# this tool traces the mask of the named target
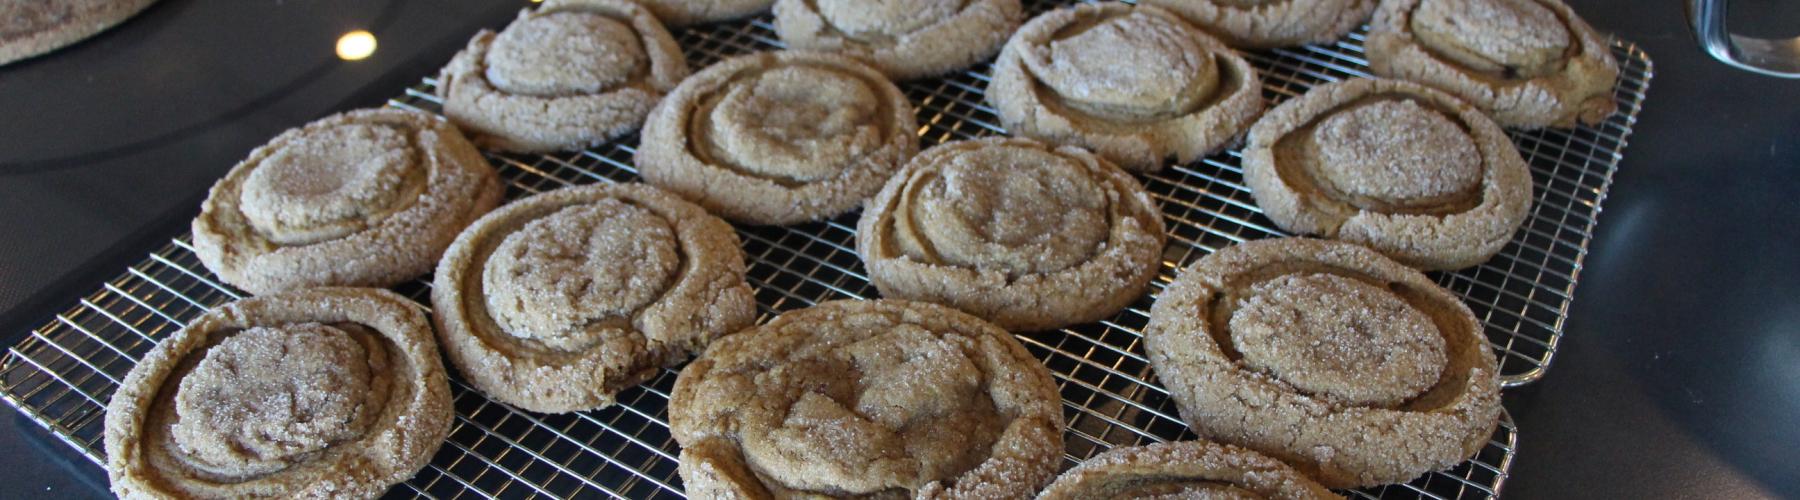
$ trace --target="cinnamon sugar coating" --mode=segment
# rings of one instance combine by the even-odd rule
[[[661,22],[671,27],[681,27],[704,23],[737,19],[751,16],[768,10],[774,0],[638,0],[638,2],[652,11]]]
[[[851,498],[1025,498],[1052,479],[1063,454],[1058,396],[1049,372],[1006,331],[964,313],[931,304],[892,300],[828,302],[782,314],[768,324],[724,338],[682,371],[672,393],[669,408],[671,432],[682,447],[680,472],[690,495],[702,498],[780,498],[822,495]]]
[[[323,287],[245,299],[222,306],[196,319],[152,350],[126,377],[107,406],[105,441],[113,493],[125,498],[212,497],[299,498],[374,498],[422,469],[447,436],[453,416],[447,380],[422,307],[387,290]]]
[[[1403,81],[1355,79],[1320,86],[1275,108],[1252,128],[1243,155],[1245,178],[1260,209],[1283,230],[1344,240],[1365,245],[1412,266],[1430,270],[1460,269],[1485,262],[1505,247],[1529,213],[1533,186],[1527,165],[1502,129],[1479,111],[1447,94]]]
[[[838,215],[856,208],[879,190],[889,177],[919,150],[912,105],[900,90],[874,69],[844,55],[799,51],[777,51],[740,56],[714,64],[685,81],[658,106],[647,122],[635,161],[646,181],[681,195],[728,219],[745,223],[773,225],[800,223]]]
[[[192,226],[195,252],[203,264],[227,283],[255,294],[325,285],[391,286],[427,273],[459,230],[498,204],[503,191],[491,166],[453,126],[434,115],[396,109],[366,109],[337,114],[285,132],[252,152],[214,185]]]
[[[1272,48],[1314,43],[1330,43],[1351,32],[1367,20],[1378,4],[1378,0],[1143,0],[1143,4],[1165,8],[1218,36],[1234,47],[1251,48]]]
[[[1399,0],[1384,3],[1376,14],[1366,44],[1371,71],[1376,75],[1418,82],[1454,94],[1488,113],[1501,125],[1520,128],[1565,127],[1598,123],[1617,110],[1612,91],[1620,71],[1605,39],[1560,0]]]
[[[688,358],[718,337],[750,325],[755,319],[754,299],[745,279],[744,257],[730,226],[697,206],[645,184],[574,186],[538,194],[506,205],[473,224],[457,238],[438,266],[431,295],[438,331],[449,361],[473,386],[494,399],[536,412],[563,413],[612,405],[616,393]]]
[[[1203,441],[1181,441],[1115,448],[1092,457],[1064,474],[1037,496],[1038,500],[1127,499],[1213,500],[1238,499],[1318,500],[1342,498],[1278,460],[1245,449]]]
[[[1487,444],[1501,412],[1496,360],[1473,313],[1455,297],[1421,274],[1364,247],[1301,237],[1246,242],[1219,250],[1185,269],[1157,300],[1144,333],[1147,355],[1193,431],[1207,439],[1243,447],[1280,459],[1330,488],[1348,488],[1403,482],[1465,461]]]
[[[1165,238],[1159,210],[1136,180],[1113,165],[1077,147],[1052,147],[1030,139],[988,138],[949,143],[925,151],[898,173],[868,205],[857,227],[857,247],[872,281],[885,296],[947,304],[1015,331],[1043,330],[1105,318],[1137,299],[1158,271]]]
[[[1159,171],[1169,156],[1184,164],[1216,151],[1233,141],[1263,111],[1262,84],[1250,64],[1220,42],[1167,11],[1154,7],[1108,3],[1079,5],[1050,11],[1031,20],[1015,34],[999,57],[986,95],[1009,131],[1051,142],[1087,147],[1131,171]]]
[[[444,113],[483,147],[516,152],[548,152],[592,147],[637,129],[660,99],[689,73],[685,57],[667,30],[648,9],[628,0],[547,0],[535,9],[522,9],[518,18],[499,33],[483,30],[441,71],[436,91],[443,102]]]
[[[775,0],[775,31],[790,48],[838,52],[863,60],[895,80],[907,80],[934,76],[969,67],[995,55],[1023,19],[1023,9],[1019,0]]]

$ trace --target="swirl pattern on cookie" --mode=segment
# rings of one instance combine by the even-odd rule
[[[894,80],[906,80],[934,76],[969,67],[994,55],[1023,19],[1023,9],[1019,0],[775,0],[775,31],[790,48],[842,52],[868,62]]]
[[[651,114],[635,161],[646,181],[679,194],[728,219],[751,224],[780,225],[811,221],[851,211],[881,188],[882,184],[919,150],[913,108],[901,91],[875,70],[843,55],[783,50],[747,55],[716,63],[683,82]]]
[[[1142,4],[1165,8],[1218,36],[1234,47],[1253,48],[1273,48],[1313,43],[1324,44],[1336,41],[1367,21],[1378,4],[1378,0],[1143,0]]]
[[[549,152],[592,147],[636,130],[659,100],[689,74],[684,55],[670,34],[649,10],[629,0],[547,0],[537,8],[522,10],[518,18],[498,34],[484,29],[442,70],[436,91],[442,100],[444,113],[483,147],[518,152]]]
[[[416,303],[385,290],[325,287],[251,298],[228,304],[199,317],[157,347],[129,372],[107,407],[105,441],[113,492],[123,498],[195,497],[373,498],[422,469],[447,435],[453,416],[447,380],[423,310]]]
[[[1182,441],[1116,448],[1092,457],[1061,475],[1038,496],[1037,500],[1130,499],[1243,499],[1323,500],[1340,498],[1316,482],[1277,460],[1242,448],[1203,441]]]
[[[1533,187],[1528,167],[1502,129],[1479,111],[1447,94],[1402,81],[1357,79],[1319,86],[1269,112],[1251,131],[1243,157],[1246,180],[1259,207],[1284,230],[1345,240],[1367,246],[1412,266],[1430,270],[1453,270],[1480,264],[1502,250],[1529,214]]]
[[[479,220],[457,238],[437,269],[431,297],[445,355],[472,385],[494,399],[536,412],[561,413],[610,406],[617,392],[640,383],[702,349],[715,338],[750,325],[755,319],[754,299],[745,279],[744,257],[730,226],[697,206],[645,184],[577,186],[551,191],[513,202]]]
[[[1617,110],[1612,91],[1620,70],[1605,40],[1560,0],[1401,0],[1384,3],[1377,12],[1366,44],[1371,71],[1380,76],[1418,82],[1457,95],[1489,113],[1501,125],[1524,128],[1569,127],[1600,122]]]
[[[308,286],[336,285],[386,287],[426,274],[459,230],[498,204],[503,191],[491,166],[452,125],[433,115],[395,109],[367,109],[335,115],[285,132],[254,151],[214,185],[192,226],[195,251],[203,264],[227,283],[257,295]]]
[[[718,21],[737,19],[751,16],[768,10],[775,0],[639,0],[639,3],[648,8],[662,22],[671,27],[680,27]]]
[[[949,143],[925,151],[894,176],[866,208],[857,228],[857,247],[872,281],[884,296],[947,304],[1015,331],[1043,330],[1106,318],[1136,300],[1160,268],[1165,235],[1158,208],[1135,179],[1103,159],[1076,147],[1052,147],[1030,139],[989,138]]]
[[[853,498],[1026,498],[1054,477],[1063,452],[1057,392],[1049,372],[1007,332],[967,314],[931,304],[890,300],[828,302],[783,314],[766,325],[726,337],[681,372],[669,402],[670,430],[682,448],[679,470],[689,495],[699,498],[784,498],[823,495]]]
[[[1246,242],[1212,253],[1185,270],[1157,300],[1144,334],[1149,360],[1193,430],[1208,439],[1251,449],[1285,461],[1328,487],[1341,488],[1402,482],[1462,462],[1486,445],[1500,414],[1496,361],[1471,310],[1420,273],[1360,246],[1322,240],[1290,238]]]
[[[1000,55],[986,95],[1008,131],[1050,142],[1087,147],[1131,171],[1159,171],[1169,156],[1184,164],[1221,148],[1238,136],[1263,110],[1262,86],[1251,64],[1215,39],[1162,9],[1107,3],[1078,5],[1052,11],[1032,19],[1017,32]]]

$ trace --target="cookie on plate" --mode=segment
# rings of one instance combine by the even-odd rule
[[[892,79],[905,80],[935,76],[970,67],[995,55],[1024,17],[1020,0],[777,0],[773,7],[776,33],[790,48],[841,52],[865,60]]]
[[[948,143],[926,150],[895,175],[867,206],[857,226],[857,250],[882,296],[947,304],[1015,331],[1044,330],[1106,318],[1138,299],[1160,269],[1165,236],[1159,209],[1136,179],[1105,160],[1077,147],[1053,147],[1031,139],[989,138]]]
[[[919,150],[912,105],[900,90],[874,69],[844,55],[799,51],[777,51],[740,56],[716,63],[683,82],[657,106],[645,127],[635,161],[645,181],[681,195],[726,218],[748,224],[781,225],[818,220],[851,211],[881,188],[890,176]]]
[[[755,319],[754,297],[746,282],[744,257],[730,225],[689,202],[645,184],[571,186],[518,200],[485,216],[459,235],[438,266],[432,290],[434,317],[446,356],[470,384],[493,399],[536,412],[561,413],[609,406],[619,391],[642,382],[700,350],[717,337],[749,326]]]
[[[229,284],[255,294],[324,285],[388,287],[427,273],[461,229],[498,204],[504,190],[491,166],[457,129],[436,115],[390,108],[358,110],[334,115],[285,132],[255,150],[214,185],[192,225],[194,250],[203,265]]]
[[[1291,232],[1335,238],[1367,246],[1414,267],[1430,270],[1453,270],[1481,264],[1504,248],[1530,212],[1533,186],[1528,166],[1503,130],[1480,111],[1447,94],[1404,81],[1356,79],[1319,86],[1269,112],[1252,128],[1243,155],[1244,175],[1259,208],[1281,228]]]
[[[1250,241],[1222,249],[1186,268],[1156,301],[1144,333],[1146,351],[1158,378],[1164,382],[1192,431],[1206,439],[1247,448],[1284,461],[1328,487],[1350,488],[1402,482],[1464,462],[1488,443],[1501,413],[1497,361],[1474,314],[1457,298],[1420,273],[1368,249],[1347,243],[1299,238]]]
[[[689,74],[685,57],[671,35],[649,10],[629,0],[547,0],[535,9],[522,10],[518,18],[498,34],[484,29],[442,71],[435,91],[442,100],[444,113],[483,147],[516,152],[548,152],[589,148],[636,130],[659,100]]]
[[[1129,170],[1141,172],[1160,171],[1169,156],[1184,164],[1219,150],[1238,137],[1263,110],[1262,86],[1255,70],[1244,58],[1202,31],[1159,8],[1110,2],[1061,8],[1033,18],[1016,33],[1000,55],[986,93],[1005,127],[1015,134],[1056,143],[1086,147]]]
[[[324,287],[243,299],[205,313],[162,342],[130,371],[109,403],[105,417],[105,446],[113,493],[123,498],[375,498],[423,468],[446,438],[454,415],[447,381],[425,312],[417,303],[386,290]]]
[[[698,498],[783,498],[821,496],[868,496],[926,498],[1026,498],[1052,479],[1062,459],[1060,398],[1048,370],[1009,333],[977,318],[937,305],[893,300],[855,301],[843,300],[787,312],[767,324],[723,338],[681,372],[669,401],[670,431],[682,448],[679,470],[689,495]]]

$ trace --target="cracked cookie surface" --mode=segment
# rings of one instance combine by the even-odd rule
[[[1377,7],[1378,0],[1144,0],[1142,4],[1162,7],[1219,36],[1234,47],[1253,48],[1272,48],[1314,43],[1324,44],[1336,41],[1363,24]]]
[[[1345,243],[1299,238],[1250,241],[1222,249],[1185,269],[1157,300],[1144,333],[1146,353],[1192,430],[1205,438],[1254,450],[1288,463],[1328,487],[1343,488],[1398,483],[1461,463],[1486,446],[1501,413],[1496,360],[1477,319],[1462,302],[1421,274],[1366,248]]]
[[[777,0],[774,5],[775,29],[782,41],[797,49],[840,52],[865,61],[896,81],[934,76],[969,67],[995,55],[1023,19],[1023,9],[1019,0]]]
[[[750,325],[755,319],[754,299],[745,279],[744,257],[730,226],[696,206],[646,184],[572,186],[515,201],[479,220],[458,237],[438,267],[432,293],[438,331],[448,359],[472,385],[494,399],[537,412],[558,413],[609,406],[618,391],[640,383],[702,349],[715,338]]]
[[[1116,448],[1092,457],[1060,476],[1038,496],[1037,500],[1218,499],[1242,499],[1321,500],[1342,498],[1278,460],[1242,448],[1203,441],[1181,441]]]
[[[872,281],[885,296],[950,305],[1015,331],[1043,330],[1105,318],[1137,299],[1159,269],[1165,237],[1159,209],[1135,179],[1103,159],[1076,147],[1052,147],[1031,139],[989,138],[949,143],[924,151],[905,167],[869,202],[857,227],[857,247]]]
[[[1617,109],[1612,94],[1620,70],[1605,39],[1560,0],[1400,0],[1384,3],[1376,13],[1366,44],[1370,68],[1375,75],[1418,82],[1454,94],[1488,113],[1502,125],[1521,128],[1566,127],[1599,123]]]
[[[427,273],[458,231],[498,204],[503,191],[492,167],[456,129],[441,118],[424,113],[394,109],[366,109],[334,115],[285,132],[255,150],[214,185],[192,225],[195,253],[206,267],[232,285],[257,295],[310,286],[391,286]]]
[[[129,372],[107,407],[105,439],[113,493],[126,498],[197,497],[374,498],[424,467],[446,436],[453,416],[447,380],[424,311],[416,303],[385,290],[325,287],[250,298],[227,304],[200,317],[160,344]]]
[[[1319,86],[1273,109],[1251,129],[1243,155],[1245,179],[1259,208],[1283,230],[1338,239],[1367,246],[1412,266],[1430,270],[1454,270],[1481,264],[1502,250],[1530,213],[1533,185],[1528,166],[1504,131],[1483,113],[1449,95],[1414,83],[1390,80],[1353,79]]]
[[[681,372],[669,406],[671,430],[682,447],[680,471],[689,493],[698,497],[781,498],[821,495],[860,498],[1020,498],[1030,495],[1053,477],[1062,454],[1060,400],[1048,371],[1007,332],[967,314],[931,304],[891,300],[828,302],[782,314],[768,324],[724,338]]]
[[[685,81],[658,106],[647,122],[635,161],[646,181],[681,195],[728,219],[751,224],[780,225],[818,220],[851,211],[879,190],[889,177],[919,150],[912,105],[900,90],[875,70],[844,55],[799,51],[777,51],[741,56],[714,64]]]
[[[986,94],[1006,128],[1014,133],[1055,143],[1084,146],[1134,172],[1160,171],[1169,156],[1184,164],[1225,147],[1263,111],[1262,86],[1253,66],[1222,43],[1161,8],[1109,3],[1077,5],[1052,11],[1031,19],[1014,35],[1000,55]]]
[[[444,113],[482,147],[517,152],[548,152],[589,148],[636,130],[659,100],[689,74],[685,57],[667,30],[648,9],[628,0],[546,0],[538,8],[521,10],[518,18],[498,33],[484,29],[441,71],[436,91],[442,101]]]

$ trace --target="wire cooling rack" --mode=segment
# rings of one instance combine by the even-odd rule
[[[1611,43],[1625,73],[1614,92],[1621,111],[1601,125],[1569,131],[1513,132],[1512,137],[1531,164],[1538,197],[1526,225],[1500,255],[1480,267],[1433,277],[1463,298],[1483,320],[1509,386],[1540,378],[1554,355],[1592,231],[1651,76],[1651,62],[1634,44],[1616,40]],[[569,415],[536,415],[491,401],[453,377],[452,389],[457,417],[449,438],[428,467],[390,493],[402,497],[557,497],[682,498],[665,407],[676,373],[666,370],[654,380],[621,393],[615,407]],[[0,396],[97,464],[103,464],[103,411],[119,380],[158,342],[204,311],[243,295],[202,268],[183,234],[42,325],[0,357]],[[1113,447],[1192,437],[1149,367],[1139,340],[1151,300],[1147,296],[1109,320],[1059,331],[1021,335],[1019,339],[1051,368],[1060,387],[1067,421],[1065,467]],[[763,321],[780,312],[832,299],[875,296],[851,243],[856,213],[835,220],[784,228],[739,228]],[[1156,289],[1160,291],[1181,267],[1225,245],[1283,234],[1259,214],[1243,183],[1236,150],[1146,177],[1146,185],[1162,206],[1171,236]],[[551,155],[491,155],[514,198],[567,185],[634,180],[635,135],[588,151]],[[918,109],[923,144],[1005,133],[983,100],[988,68],[984,65],[964,74],[902,85]],[[1465,464],[1400,485],[1346,492],[1361,498],[1496,498],[1514,457],[1517,430],[1506,416],[1485,448]],[[1366,75],[1360,31],[1335,44],[1247,54],[1263,75],[1268,97],[1286,100],[1323,81]],[[679,40],[696,69],[728,55],[781,47],[766,18],[707,26],[679,33]],[[390,105],[437,112],[429,78]],[[425,302],[430,279],[399,286],[398,291]],[[1027,2],[1034,14],[1055,6],[1051,2]]]

